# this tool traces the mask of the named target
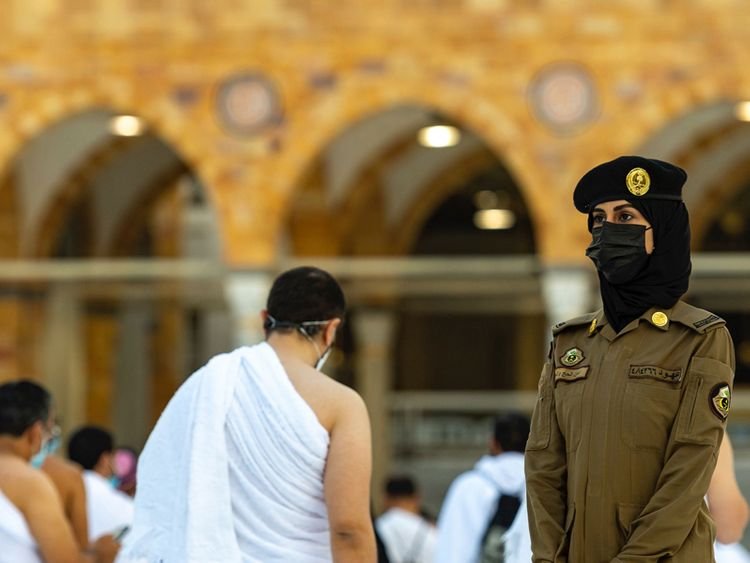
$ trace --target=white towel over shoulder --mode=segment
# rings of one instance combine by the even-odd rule
[[[16,563],[42,563],[42,559],[35,539],[32,535],[25,518],[18,508],[10,501],[0,488],[0,561],[4,561]]]
[[[292,561],[316,563],[331,560],[328,520],[323,494],[323,475],[330,437],[309,406],[294,389],[273,349],[265,343],[217,356],[195,374],[177,391],[156,425],[139,460],[134,525],[117,560],[174,563],[215,563]]]

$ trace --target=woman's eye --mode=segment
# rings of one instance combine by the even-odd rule
[[[603,224],[604,220],[604,216],[600,215],[593,216],[591,225],[600,226]]]
[[[619,218],[620,222],[628,222],[632,220],[633,218],[632,214],[626,213],[620,213]]]

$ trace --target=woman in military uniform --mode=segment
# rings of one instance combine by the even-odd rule
[[[733,345],[722,318],[682,302],[691,271],[689,220],[681,195],[687,173],[670,163],[628,155],[600,165],[585,174],[574,191],[575,208],[587,215],[592,241],[586,252],[598,270],[603,310],[556,325],[550,353],[542,373],[526,454],[527,495],[534,562],[606,563],[633,562],[712,563],[715,531],[704,500],[711,479],[728,414],[734,370]]]

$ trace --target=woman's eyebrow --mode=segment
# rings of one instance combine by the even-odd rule
[[[622,204],[613,208],[613,211],[619,211],[627,208],[635,210],[635,207],[630,204]],[[606,214],[605,210],[597,207],[593,209],[591,213],[594,214],[598,213],[602,214]]]

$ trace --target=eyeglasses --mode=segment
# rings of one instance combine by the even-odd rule
[[[61,427],[57,424],[55,424],[51,427],[44,425],[43,427],[43,431],[45,435],[43,438],[43,444],[49,449],[55,449],[61,441]]]
[[[51,428],[49,428],[45,426],[45,430],[49,436],[50,439],[59,439],[61,436],[61,429],[59,425],[58,424],[54,424]]]

